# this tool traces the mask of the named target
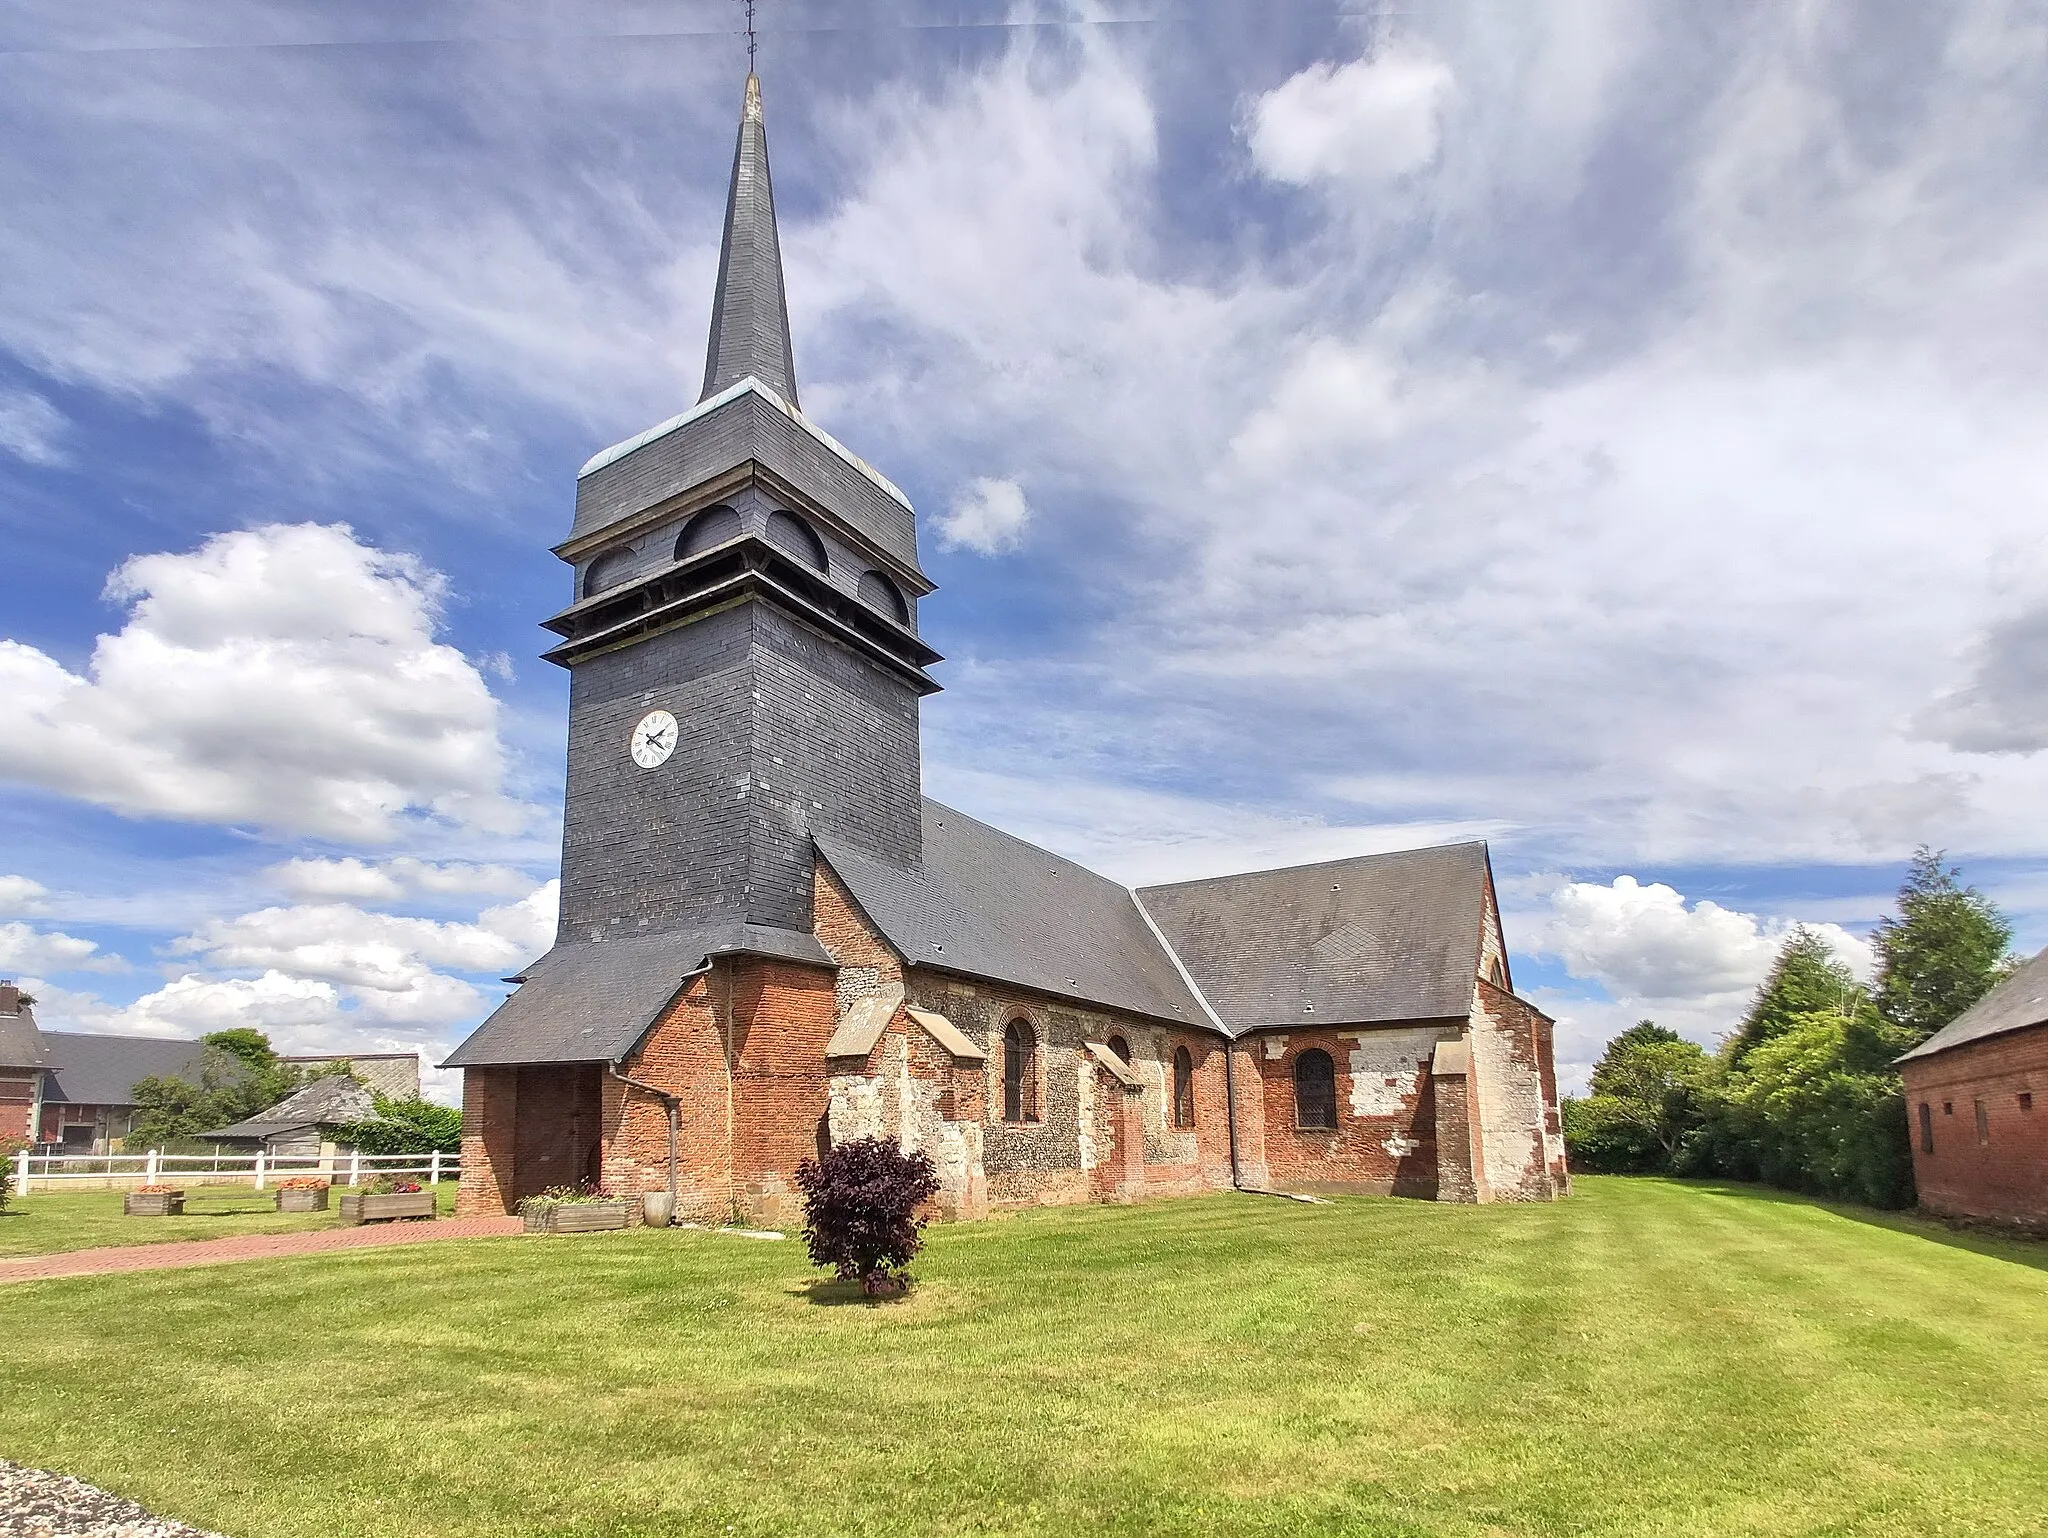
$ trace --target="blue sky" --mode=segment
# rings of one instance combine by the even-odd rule
[[[912,495],[937,593],[921,610],[947,689],[925,707],[930,793],[1130,881],[1168,879],[1476,835],[1491,840],[1521,986],[1557,1016],[1568,1083],[1615,1027],[1648,1013],[1708,1042],[1731,1024],[1789,922],[1827,923],[1853,962],[1915,843],[1943,845],[2014,914],[2027,949],[2048,942],[2048,519],[2048,21],[2032,6],[1172,3],[1028,6],[766,2],[761,62],[805,409]],[[0,21],[0,811],[0,970],[32,979],[47,1024],[168,1034],[255,1023],[294,1047],[446,1050],[549,935],[565,676],[535,659],[568,573],[554,558],[583,458],[695,401],[744,59],[736,4],[11,4]]]

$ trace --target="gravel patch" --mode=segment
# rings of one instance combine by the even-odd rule
[[[26,1468],[0,1459],[0,1534],[7,1538],[220,1538],[184,1524],[156,1518],[137,1504],[67,1476]]]

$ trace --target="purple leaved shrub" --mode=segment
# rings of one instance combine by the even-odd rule
[[[900,1272],[922,1248],[923,1221],[916,1215],[918,1207],[939,1189],[933,1163],[923,1151],[905,1155],[893,1142],[865,1137],[832,1148],[819,1159],[802,1161],[795,1176],[805,1201],[806,1223],[804,1234],[813,1264],[833,1267],[842,1280],[860,1279],[869,1294],[888,1292],[904,1285]]]

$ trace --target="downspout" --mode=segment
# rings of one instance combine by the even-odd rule
[[[668,1175],[667,1184],[672,1220],[679,1194],[679,1132],[680,1096],[620,1073],[616,1062],[607,1065],[609,1075],[626,1086],[657,1098],[662,1102],[666,1115],[668,1150]]]
[[[1229,1038],[1225,1039],[1226,1079],[1226,1107],[1229,1157],[1233,1189],[1243,1191],[1239,1159],[1234,1063],[1236,1042]]]
[[[672,1222],[679,1195],[679,1137],[680,1099],[679,1095],[621,1073],[619,1067],[620,1059],[607,1064],[608,1075],[624,1085],[660,1099],[664,1107],[667,1129],[668,1157],[668,1175],[667,1184]],[[672,1001],[691,980],[709,971],[712,963],[707,963],[681,976]]]

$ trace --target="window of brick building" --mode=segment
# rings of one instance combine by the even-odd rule
[[[1302,1129],[1333,1130],[1337,1127],[1336,1085],[1334,1063],[1329,1053],[1320,1049],[1311,1049],[1298,1056],[1294,1068],[1294,1080],[1297,1126]]]
[[[1974,1101],[1974,1107],[1977,1135],[1980,1145],[1989,1144],[1990,1134],[1987,1103],[1981,1099]]]
[[[2033,1108],[2033,1096],[2031,1092],[2020,1092],[2018,1096],[2019,1109],[2023,1112],[2031,1112]]]
[[[1173,1079],[1173,1124],[1179,1128],[1192,1128],[1195,1123],[1192,1058],[1186,1047],[1176,1047],[1172,1058]]]
[[[1931,1156],[1935,1152],[1932,1114],[1930,1105],[1922,1101],[1918,1108],[1918,1115],[1921,1151]]]
[[[1106,1046],[1116,1057],[1127,1065],[1131,1062],[1131,1050],[1127,1039],[1120,1034],[1110,1036]]]
[[[1005,1121],[1016,1123],[1035,1122],[1039,1120],[1036,1089],[1036,1035],[1028,1022],[1018,1018],[1009,1024],[1004,1034],[1003,1079],[1003,1116]]]

